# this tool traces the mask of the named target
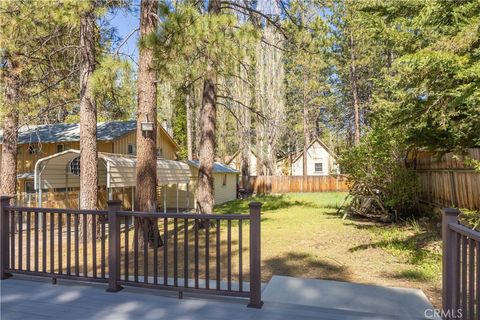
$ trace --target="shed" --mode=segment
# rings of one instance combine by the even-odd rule
[[[237,198],[237,190],[239,171],[232,168],[224,164],[218,162],[214,162],[213,170],[214,180],[214,203],[219,204],[234,200]],[[191,176],[198,177],[199,160],[190,160],[186,162],[190,165],[191,171]]]

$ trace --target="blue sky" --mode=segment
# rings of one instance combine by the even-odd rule
[[[124,39],[134,30],[139,27],[139,1],[134,1],[131,7],[131,11],[128,12],[124,10],[118,10],[114,13],[110,13],[107,17],[110,25],[116,29],[118,35],[121,39],[120,43]],[[122,47],[120,51],[125,54],[131,55],[135,61],[138,61],[138,50],[137,46],[138,38],[138,32],[134,33]],[[114,50],[117,48],[113,48]]]

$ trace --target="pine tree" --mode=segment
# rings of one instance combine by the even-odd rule
[[[75,67],[69,64],[69,60],[73,55],[74,39],[71,34],[78,30],[78,23],[75,25],[75,4],[68,1],[60,4],[53,2],[44,2],[26,3],[14,1],[1,1],[0,6],[0,45],[2,49],[1,58],[4,63],[1,69],[1,83],[2,94],[0,99],[3,133],[0,193],[14,195],[16,191],[16,176],[18,129],[19,125],[33,122],[47,117],[51,111],[68,104],[72,100],[64,99],[65,95],[72,92],[72,84],[75,78]]]
[[[96,102],[92,92],[91,78],[95,69],[95,8],[93,2],[86,2],[86,8],[81,11],[80,18],[80,45],[79,49],[80,63],[79,67],[80,71],[80,196],[79,203],[80,209],[85,209],[94,210],[97,208],[98,196],[98,173],[97,164],[98,160],[97,149],[97,111]],[[91,228],[86,229],[91,231]]]
[[[157,89],[156,81],[157,79],[154,58],[154,52],[151,46],[151,39],[155,37],[155,33],[158,21],[156,17],[158,6],[158,0],[141,0],[140,23],[140,32],[141,42],[139,58],[138,85],[137,126],[137,155],[136,178],[136,189],[135,198],[136,210],[147,212],[153,212],[156,210],[157,178],[157,155],[156,151],[157,131]],[[156,247],[160,244],[154,242],[155,238],[160,239],[160,237],[155,237],[156,232],[158,234],[158,226],[155,225],[153,219],[144,218],[141,222],[141,234],[146,233],[149,244]],[[150,122],[153,126],[153,131],[142,131],[142,122]],[[145,238],[140,235],[140,239]],[[143,243],[144,247],[148,244]]]

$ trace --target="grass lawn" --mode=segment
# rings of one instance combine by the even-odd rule
[[[354,219],[343,220],[336,212],[346,193],[305,193],[272,196],[259,196],[243,200],[238,200],[216,207],[216,213],[232,213],[247,212],[249,201],[259,201],[263,203],[262,214],[262,276],[266,281],[273,275],[285,275],[309,278],[326,279],[392,286],[419,288],[423,290],[435,306],[441,306],[441,256],[440,227],[412,221],[394,225]]]

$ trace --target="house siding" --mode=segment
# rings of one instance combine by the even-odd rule
[[[237,174],[227,173],[214,173],[214,190],[215,204],[219,204],[227,202],[236,199],[237,189]],[[223,185],[225,174],[226,176],[226,185]]]
[[[175,160],[176,158],[177,147],[172,143],[163,130],[159,128],[157,138],[157,146],[162,152],[162,158],[169,160]],[[113,148],[113,153],[120,154],[128,154],[128,145],[136,145],[136,132],[131,132],[115,140]]]
[[[333,170],[334,158],[319,142],[314,142],[307,151],[307,175],[318,176],[322,176],[329,175]],[[292,167],[292,176],[303,176],[303,155],[297,159],[293,162]],[[322,163],[323,168],[322,172],[315,171],[315,163]]]
[[[215,172],[213,176],[214,176],[214,204],[216,205],[224,203],[233,200],[237,199],[237,173],[227,173]],[[192,166],[191,167],[192,176],[195,180],[198,176],[198,169]],[[223,184],[223,180],[226,173],[227,178],[227,182],[225,186]]]

